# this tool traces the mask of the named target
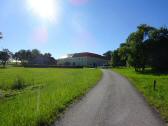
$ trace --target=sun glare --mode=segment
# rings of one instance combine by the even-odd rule
[[[59,11],[60,11],[59,7],[58,0],[27,0],[28,2],[28,6],[30,10],[32,10],[33,13],[42,18],[46,20],[53,21],[51,22],[56,21],[57,21],[59,16]]]

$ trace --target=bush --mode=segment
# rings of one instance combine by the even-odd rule
[[[25,81],[21,78],[17,78],[14,82],[11,88],[11,89],[16,90],[20,90],[26,87]]]

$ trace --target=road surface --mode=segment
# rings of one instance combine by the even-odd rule
[[[110,70],[102,70],[103,72],[103,76],[101,81],[84,97],[78,102],[71,106],[58,121],[55,122],[54,126],[165,126],[166,124],[162,121],[157,112],[156,112],[148,106],[144,99],[131,85],[128,80],[114,72]]]

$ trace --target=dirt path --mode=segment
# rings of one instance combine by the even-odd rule
[[[77,103],[73,105],[66,111],[64,115],[59,121],[55,122],[55,126],[164,126],[165,124],[160,118],[157,113],[150,108],[145,101],[141,95],[135,91],[135,90],[128,81],[128,80],[112,71],[108,70],[102,70],[103,72],[103,77],[96,87],[93,88],[82,100]]]

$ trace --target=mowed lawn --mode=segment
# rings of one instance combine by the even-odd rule
[[[113,69],[113,71],[115,71],[121,74],[122,75],[126,76],[131,82],[132,80],[133,85],[146,97],[147,101],[159,111],[164,119],[167,121],[168,121],[168,73],[167,75],[162,74],[158,75],[160,74],[145,73],[147,74],[136,73],[133,68],[119,68],[117,69]],[[157,82],[156,86],[156,90],[154,92],[153,87],[153,81],[156,80]]]
[[[67,106],[71,102],[78,97],[83,95],[100,80],[102,74],[99,69],[67,69],[59,68],[61,69],[55,68],[9,68],[5,69],[0,69],[0,126],[27,126],[46,125],[51,124],[55,119]],[[17,82],[25,85],[20,89],[15,86]]]

